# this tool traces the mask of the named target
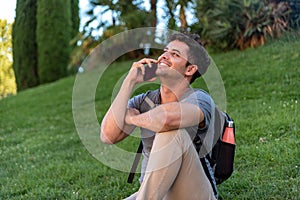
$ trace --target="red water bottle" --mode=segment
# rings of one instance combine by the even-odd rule
[[[235,145],[235,141],[234,126],[234,122],[232,121],[228,121],[228,123],[226,127],[225,128],[224,135],[223,133],[222,141],[227,143]]]
[[[235,126],[233,121],[231,120],[230,120],[226,122],[226,126],[224,131],[223,134],[219,151],[219,156],[216,167],[215,172],[215,177],[218,177],[217,183],[219,180],[219,183],[229,178],[233,172],[234,168],[234,164],[235,146]]]

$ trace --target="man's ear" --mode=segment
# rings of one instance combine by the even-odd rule
[[[185,74],[187,76],[194,76],[192,75],[198,71],[198,66],[196,65],[188,65],[186,69]]]

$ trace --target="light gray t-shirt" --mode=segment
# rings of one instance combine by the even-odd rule
[[[203,157],[208,154],[211,150],[213,145],[213,128],[209,125],[214,123],[214,115],[215,105],[212,99],[205,91],[191,88],[179,101],[196,105],[201,109],[204,114],[205,126],[200,129],[198,125],[190,127],[185,128],[193,140],[197,150],[199,153],[199,157]],[[128,103],[128,107],[138,109],[142,113],[146,112],[150,110],[154,107],[160,105],[160,91],[158,88],[157,90],[149,91],[136,96],[130,99]],[[147,129],[141,128],[141,137],[143,144],[143,156],[141,173],[140,182],[142,182],[148,161],[152,146],[155,135],[154,132]],[[147,101],[145,99],[147,95]],[[152,101],[149,103],[149,99]],[[195,144],[198,143],[198,145]]]

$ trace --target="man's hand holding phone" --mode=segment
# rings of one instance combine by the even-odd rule
[[[149,58],[144,58],[137,62],[135,62],[133,63],[128,75],[127,74],[127,78],[135,83],[134,84],[143,82],[147,81],[151,81],[155,80],[156,74],[157,64],[157,60]]]

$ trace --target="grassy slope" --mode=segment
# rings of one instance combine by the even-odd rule
[[[300,132],[299,128],[300,122],[299,118],[300,76],[300,55],[299,53],[300,45],[299,41],[295,43],[287,38],[285,42],[281,41],[274,44],[259,48],[258,50],[249,50],[243,53],[235,52],[221,55],[217,57],[219,66],[225,65],[222,71],[222,75],[225,80],[228,104],[228,110],[235,119],[237,124],[237,140],[238,146],[236,158],[236,170],[231,180],[223,184],[220,188],[222,196],[226,199],[236,198],[241,199],[299,199],[299,165],[300,161],[299,152],[299,142]]]
[[[237,125],[237,148],[235,164],[236,169],[232,177],[219,187],[221,198],[229,199],[299,199],[299,173],[300,163],[299,150],[300,123],[299,118],[300,88],[300,42],[288,38],[284,41],[280,41],[257,49],[250,49],[243,52],[236,51],[212,56],[219,68],[226,87],[227,97],[227,110],[235,120]],[[72,113],[72,93],[74,77],[70,77],[59,81],[22,92],[16,96],[7,98],[0,101],[0,199],[42,199],[46,198],[55,199],[120,199],[131,193],[139,187],[137,183],[130,185],[126,184],[127,174],[108,168],[92,157],[82,144],[75,129]],[[116,67],[112,67],[106,71],[106,79],[101,79],[96,96],[96,105],[99,121],[110,104],[111,92],[116,82],[128,69],[129,63],[121,63]],[[135,149],[136,141],[123,141],[120,146]],[[200,80],[194,85],[204,85]]]

